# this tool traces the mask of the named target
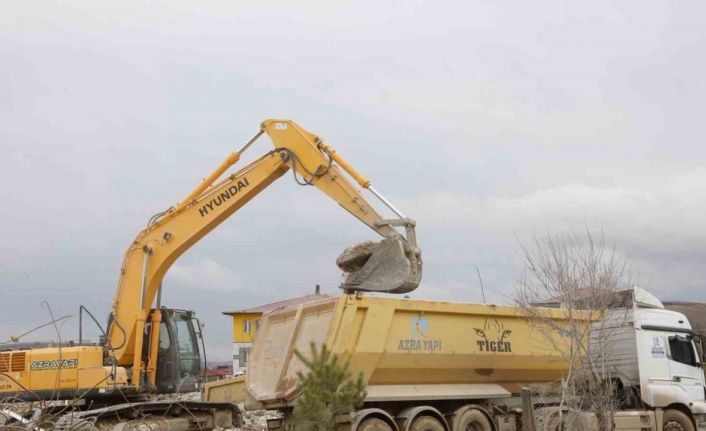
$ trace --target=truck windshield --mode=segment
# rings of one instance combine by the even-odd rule
[[[669,347],[672,359],[677,362],[692,366],[696,366],[699,365],[697,359],[691,337],[686,337],[679,335],[669,336]]]

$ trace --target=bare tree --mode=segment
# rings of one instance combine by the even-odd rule
[[[591,429],[593,420],[586,422],[586,412],[590,416],[594,415],[598,430],[613,430],[613,414],[618,404],[616,381],[605,358],[610,354],[608,347],[617,322],[626,317],[628,304],[619,290],[629,285],[625,259],[618,256],[614,247],[607,247],[603,234],[595,237],[587,228],[584,234],[573,232],[556,235],[536,236],[531,246],[521,246],[526,267],[525,275],[518,285],[516,302],[531,321],[535,330],[543,340],[564,358],[568,365],[567,372],[557,385],[541,387],[537,394],[541,404],[554,407],[538,409],[545,417],[537,419],[539,429]],[[557,306],[563,310],[564,319],[555,319]]]

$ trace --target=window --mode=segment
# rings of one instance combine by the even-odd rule
[[[160,352],[166,351],[170,348],[171,342],[168,330],[165,322],[160,322],[159,339],[159,344],[158,344]],[[144,340],[151,340],[151,322],[147,322],[145,325]],[[147,350],[143,349],[143,355],[146,355]],[[145,343],[145,346],[149,346],[149,341]]]
[[[167,350],[171,347],[171,342],[169,337],[169,333],[165,322],[160,322],[159,341],[159,349],[163,351]]]
[[[180,366],[181,376],[198,374],[200,366],[200,359],[196,344],[195,335],[189,317],[183,314],[174,314],[175,321],[176,339],[179,352]]]
[[[692,366],[696,366],[699,365],[697,360],[692,342],[692,338],[680,335],[669,336],[669,346],[671,357],[671,359],[677,362]]]
[[[244,320],[243,323],[243,332],[247,334],[250,333],[251,324],[250,320]]]
[[[251,349],[252,348],[240,348],[239,355],[239,364],[238,364],[240,368],[244,368],[247,367],[248,357],[249,359],[249,353]]]

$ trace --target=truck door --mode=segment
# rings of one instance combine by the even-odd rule
[[[687,392],[691,400],[703,398],[703,385],[701,364],[691,335],[687,334],[674,334],[667,337],[669,349],[668,359],[670,373],[672,378],[673,385],[679,386]]]

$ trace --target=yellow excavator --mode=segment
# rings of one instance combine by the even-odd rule
[[[422,262],[415,236],[415,223],[400,212],[330,146],[292,121],[271,119],[262,122],[259,132],[240,149],[231,154],[180,203],[153,216],[127,249],[121,266],[118,285],[102,343],[92,344],[83,342],[55,345],[0,345],[0,400],[68,400],[83,407],[78,414],[72,411],[71,422],[77,418],[87,423],[108,422],[124,415],[135,417],[137,410],[150,416],[163,415],[187,420],[186,429],[195,424],[200,428],[223,425],[221,410],[232,408],[201,403],[178,404],[190,414],[175,410],[174,403],[145,402],[145,394],[193,391],[198,387],[202,359],[199,351],[200,327],[191,311],[165,308],[161,304],[162,281],[169,268],[179,256],[277,179],[291,169],[298,184],[314,186],[334,200],[346,210],[383,237],[382,242],[347,249],[337,262],[346,273],[340,288],[348,292],[363,291],[402,293],[414,290],[421,282]],[[223,176],[263,134],[268,134],[275,148],[236,172]],[[360,193],[349,177],[369,191],[395,214],[395,218],[384,219]]]

